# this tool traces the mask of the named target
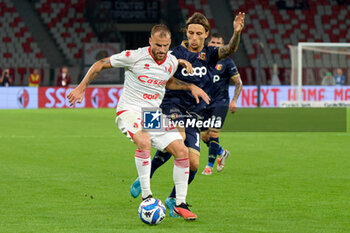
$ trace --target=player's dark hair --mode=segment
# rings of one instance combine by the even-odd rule
[[[169,35],[171,38],[171,33],[169,28],[166,25],[162,24],[158,24],[154,26],[153,26],[151,30],[151,36],[152,36],[156,33],[160,32],[160,37],[167,37]]]
[[[186,21],[185,28],[187,30],[190,24],[198,24],[202,25],[205,29],[206,32],[209,32],[210,30],[210,24],[208,20],[202,13],[196,12]]]
[[[210,39],[211,41],[211,38],[214,38],[212,37],[217,38],[221,38],[224,44],[224,38],[222,34],[220,33],[212,33]]]

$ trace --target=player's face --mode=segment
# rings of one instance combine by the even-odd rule
[[[208,44],[208,46],[220,47],[224,46],[223,40],[222,38],[212,37]]]
[[[157,61],[162,61],[164,60],[169,49],[171,43],[171,39],[169,34],[166,35],[168,36],[162,37],[160,36],[160,32],[156,33],[149,39],[149,41],[151,48],[152,55],[155,59]]]
[[[210,32],[206,32],[204,27],[202,25],[198,24],[190,24],[187,29],[186,34],[188,39],[189,45],[189,50],[194,52],[198,52],[202,50],[204,46],[205,39],[208,37],[209,33]]]

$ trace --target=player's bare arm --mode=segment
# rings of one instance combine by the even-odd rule
[[[67,96],[68,99],[71,107],[75,102],[81,103],[83,96],[84,93],[89,84],[97,77],[102,70],[112,68],[112,67],[109,61],[109,57],[100,60],[93,64],[87,73],[84,78],[77,87],[70,92]]]
[[[229,106],[229,110],[232,112],[230,113],[235,113],[237,109],[237,101],[242,89],[242,85],[243,86],[241,78],[239,74],[238,74],[231,77],[233,81],[235,84],[235,90],[233,98],[230,103]]]
[[[172,77],[172,78],[169,79],[166,85],[166,88],[172,90],[190,90],[192,95],[193,95],[196,100],[197,104],[199,103],[199,97],[203,99],[208,105],[210,101],[210,100],[209,96],[200,88],[197,86]]]
[[[237,51],[240,41],[240,36],[242,29],[243,31],[245,14],[240,12],[239,13],[235,18],[234,22],[233,23],[234,31],[233,35],[230,40],[229,44],[219,48],[219,59],[224,59],[231,55],[232,53]]]

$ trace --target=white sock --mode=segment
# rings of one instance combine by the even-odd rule
[[[150,151],[146,151],[136,150],[135,155],[135,162],[138,173],[138,175],[140,182],[142,193],[142,197],[145,198],[150,195],[152,195],[152,193],[150,187],[150,176],[151,166]]]
[[[186,198],[188,185],[189,173],[189,167],[190,163],[189,162],[189,158],[184,158],[186,159],[174,159],[173,179],[174,179],[175,186],[176,192],[176,205],[180,205],[182,203],[186,203]]]

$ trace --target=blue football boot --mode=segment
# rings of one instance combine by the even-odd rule
[[[135,198],[136,198],[140,195],[141,191],[141,188],[139,178],[137,178],[133,183],[130,188],[130,195]]]

